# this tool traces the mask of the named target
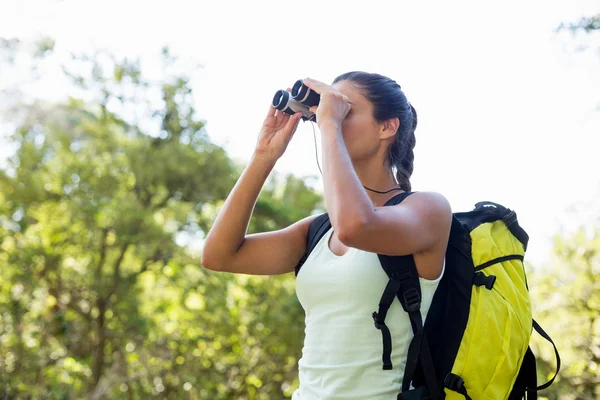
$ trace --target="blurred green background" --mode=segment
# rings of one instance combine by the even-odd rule
[[[21,102],[21,82],[12,82],[4,88],[2,107],[3,146],[11,149],[0,170],[0,399],[149,399],[287,399],[298,385],[297,366],[303,339],[303,313],[294,294],[294,276],[262,277],[214,273],[202,268],[198,245],[244,166],[211,140],[194,105],[189,69],[181,68],[179,59],[166,47],[160,53],[161,79],[147,78],[142,63],[134,57],[118,57],[106,51],[75,55],[64,67],[64,75],[81,94],[58,101],[32,98]],[[556,232],[553,250],[544,266],[527,264],[535,317],[557,342],[564,364],[556,383],[542,394],[549,399],[597,399],[600,392],[600,205],[581,227],[567,233]],[[278,229],[324,207],[322,196],[310,184],[310,178],[274,172],[259,199],[249,232]],[[15,68],[15,60],[27,59],[27,83],[40,77],[37,67],[52,55],[55,43],[51,37],[29,42],[9,37],[0,39],[0,72]],[[539,381],[546,381],[555,367],[552,349],[536,337],[533,346],[540,359]],[[600,25],[599,15],[566,22],[565,28],[597,37]],[[590,201],[599,206],[600,197]]]

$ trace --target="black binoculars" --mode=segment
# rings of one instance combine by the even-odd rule
[[[313,106],[318,106],[320,99],[320,95],[313,90],[303,84],[303,80],[298,80],[292,87],[291,93],[286,90],[281,90],[277,91],[273,99],[272,105],[278,110],[282,111],[290,115],[292,115],[298,112],[302,112],[303,116],[301,117],[304,121],[308,120],[316,122],[316,115],[308,110]]]

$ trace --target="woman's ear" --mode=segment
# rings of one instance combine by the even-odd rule
[[[382,139],[386,139],[394,136],[398,130],[400,125],[400,123],[399,118],[392,118],[383,122],[382,129],[380,133],[381,140]]]

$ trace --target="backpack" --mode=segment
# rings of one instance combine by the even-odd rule
[[[401,391],[398,395],[397,400],[450,399],[475,399],[496,400],[537,399],[537,391],[550,387],[560,370],[560,358],[555,344],[546,332],[533,319],[526,275],[523,262],[529,238],[524,229],[519,226],[515,212],[499,204],[485,201],[477,203],[472,211],[453,213],[451,229],[446,256],[445,272],[435,293],[424,325],[420,314],[421,290],[413,256],[390,256],[378,254],[381,264],[389,278],[378,307],[372,314],[375,326],[382,333],[383,349],[382,357],[383,369],[392,369],[391,356],[392,347],[391,334],[385,323],[387,311],[396,297],[409,315],[414,335],[409,346]],[[536,359],[529,345],[533,328],[553,345],[557,362],[557,371],[553,378],[543,386],[537,386]],[[318,216],[310,225],[307,237],[307,250],[295,268],[296,276],[321,237],[332,227],[327,213]],[[384,206],[399,204],[413,192],[405,192],[390,199]]]

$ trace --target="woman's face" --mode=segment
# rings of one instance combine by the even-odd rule
[[[342,124],[342,133],[349,155],[353,162],[370,158],[376,154],[381,145],[381,132],[383,124],[375,120],[373,116],[373,106],[351,81],[340,81],[332,85],[338,91],[346,96],[352,104],[351,109]]]

